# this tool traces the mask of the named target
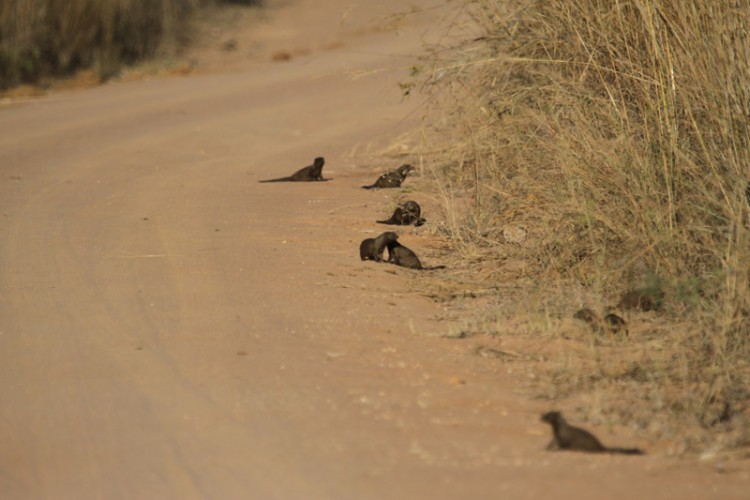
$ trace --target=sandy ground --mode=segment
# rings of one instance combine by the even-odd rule
[[[404,6],[400,1],[297,0],[276,5],[261,26],[238,45],[234,71],[114,84],[4,106],[0,115],[0,499],[370,498],[747,498],[750,476],[742,467],[681,461],[660,456],[626,457],[544,452],[550,433],[537,417],[549,404],[517,395],[518,369],[472,354],[470,343],[442,338],[452,325],[441,320],[441,306],[408,291],[409,271],[358,260],[358,242],[383,230],[372,221],[384,215],[398,193],[364,191],[358,188],[392,163],[365,171],[353,150],[387,142],[417,125],[418,100],[402,102],[397,84],[421,50],[422,37],[449,15],[438,0],[414,0],[409,6],[436,8],[393,19]],[[325,155],[327,183],[259,184],[256,180],[290,174],[319,155]],[[594,429],[607,444],[649,446],[613,429]],[[294,55],[288,62],[269,61],[278,50]],[[409,229],[407,241],[422,242],[419,230]]]

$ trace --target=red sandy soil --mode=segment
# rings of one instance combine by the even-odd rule
[[[398,166],[389,160],[365,173],[353,150],[387,142],[418,126],[418,100],[403,102],[397,85],[421,51],[423,35],[451,14],[441,1],[415,0],[407,5],[423,9],[403,17],[387,17],[406,8],[401,1],[297,0],[272,5],[267,18],[247,39],[239,39],[234,70],[181,77],[114,83],[97,88],[54,93],[39,99],[6,103],[0,113],[0,493],[3,499],[487,498],[748,498],[750,474],[740,466],[682,461],[652,453],[642,458],[543,451],[551,435],[538,416],[549,404],[517,395],[518,375],[499,362],[474,355],[466,342],[444,338],[451,324],[439,320],[442,307],[407,290],[413,272],[358,259],[358,242],[383,230],[373,222],[384,215],[397,193],[359,190],[382,170]],[[319,155],[326,156],[326,183],[258,184],[259,179],[289,175]],[[622,430],[593,429],[606,444],[647,446]],[[271,60],[279,51],[293,56],[285,62]]]

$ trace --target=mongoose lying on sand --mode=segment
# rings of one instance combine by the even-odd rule
[[[303,182],[322,181],[328,180],[322,177],[322,169],[325,163],[324,157],[316,157],[312,165],[302,168],[290,176],[281,178],[258,181],[262,183],[273,182]]]
[[[572,426],[565,420],[560,412],[556,411],[551,411],[542,415],[541,420],[551,425],[553,430],[553,439],[546,449],[551,450],[569,450],[589,452],[610,453],[614,453],[636,455],[643,455],[643,451],[637,448],[608,448],[602,445],[600,441],[591,433],[583,429]]]
[[[395,170],[381,175],[375,182],[374,184],[367,186],[361,186],[365,189],[386,188],[398,188],[405,179],[408,173],[415,169],[411,164],[404,164]]]
[[[361,260],[373,260],[377,262],[383,261],[382,260],[383,253],[387,245],[397,240],[398,236],[395,232],[385,232],[375,238],[369,238],[362,241],[360,245],[360,254]]]
[[[421,207],[414,201],[409,200],[397,207],[390,219],[376,222],[381,224],[398,225],[411,225],[420,226],[425,223],[425,219],[421,218]]]

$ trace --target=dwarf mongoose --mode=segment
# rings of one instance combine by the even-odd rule
[[[325,161],[323,157],[318,157],[314,159],[313,165],[302,168],[290,176],[281,178],[258,181],[263,183],[272,182],[302,182],[323,181],[328,180],[322,177],[322,171]]]
[[[547,447],[548,450],[571,450],[589,452],[631,454],[642,455],[643,451],[637,448],[608,448],[602,445],[600,441],[591,433],[583,429],[572,426],[565,420],[560,412],[556,411],[551,411],[542,415],[541,420],[551,425],[553,430],[553,439]]]
[[[398,188],[405,179],[408,173],[415,169],[411,164],[404,164],[395,170],[381,175],[375,182],[374,184],[367,186],[361,186],[365,189],[386,188]]]
[[[389,252],[388,262],[404,267],[412,269],[424,269],[416,254],[410,249],[402,245],[396,241],[393,241],[386,244]]]
[[[598,334],[607,333],[617,334],[622,333],[628,335],[627,325],[624,319],[616,314],[612,313],[608,313],[604,318],[600,318],[595,312],[588,308],[582,308],[572,316],[576,319],[582,320],[589,324],[593,332]]]
[[[659,289],[643,289],[629,291],[622,295],[620,302],[618,303],[618,307],[622,309],[640,309],[644,311],[659,310],[664,300],[664,292]]]
[[[397,207],[390,219],[381,221],[376,221],[377,223],[393,225],[411,225],[420,226],[425,223],[425,219],[421,218],[421,208],[417,202],[409,200]]]
[[[433,270],[446,268],[444,266],[438,266],[424,267],[415,253],[410,249],[402,245],[396,241],[393,241],[386,244],[389,252],[388,262],[403,267],[420,270]]]
[[[360,245],[360,254],[361,260],[372,260],[379,262],[383,260],[382,257],[386,246],[396,241],[399,236],[394,232],[385,232],[375,238],[369,238],[362,241]]]
[[[610,333],[617,334],[622,333],[627,336],[629,332],[628,331],[626,323],[624,319],[616,314],[610,313],[605,315],[603,319],[603,329]]]
[[[595,312],[588,308],[583,308],[576,312],[573,317],[576,319],[579,319],[588,323],[591,324],[599,321],[599,317]]]

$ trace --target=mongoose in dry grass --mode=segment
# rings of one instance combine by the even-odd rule
[[[425,223],[425,219],[421,218],[421,208],[417,202],[409,200],[397,207],[390,219],[376,222],[381,224],[398,225],[411,225],[420,226]]]
[[[627,325],[624,319],[616,314],[610,313],[604,316],[602,324],[605,331],[610,333],[617,334],[623,333],[624,335],[628,335]]]
[[[369,238],[362,241],[360,245],[360,254],[361,260],[372,260],[380,263],[383,259],[383,253],[387,245],[388,245],[394,242],[398,239],[398,235],[394,232],[385,232],[375,238]]]
[[[598,334],[607,333],[628,335],[627,325],[624,319],[616,314],[612,313],[608,313],[604,318],[600,318],[595,312],[588,308],[582,308],[572,316],[576,319],[582,320],[589,324],[593,332]]]
[[[389,252],[388,262],[403,267],[420,270],[432,270],[445,268],[445,266],[438,266],[424,267],[415,253],[410,249],[402,245],[396,241],[393,241],[386,244]]]
[[[405,179],[408,173],[415,169],[411,164],[405,164],[390,172],[383,174],[376,180],[374,184],[367,186],[361,186],[365,189],[388,188],[399,188]]]
[[[635,290],[629,291],[622,295],[620,302],[618,303],[618,307],[625,310],[639,309],[645,311],[657,310],[661,308],[662,303],[664,299],[664,292],[659,289],[645,289],[641,290]]]
[[[301,169],[288,177],[258,181],[262,183],[273,182],[302,182],[323,181],[328,180],[322,177],[322,171],[325,161],[323,157],[318,157],[314,159],[313,165],[308,166]]]
[[[599,321],[599,317],[594,311],[589,308],[583,308],[576,312],[573,316],[575,318],[586,322],[590,324],[594,323]]]
[[[551,411],[542,415],[541,421],[551,424],[553,432],[553,439],[547,447],[548,450],[568,450],[599,453],[613,453],[635,455],[642,455],[643,451],[637,448],[610,448],[606,447],[591,433],[583,429],[572,426],[565,420],[560,412],[556,411]]]

